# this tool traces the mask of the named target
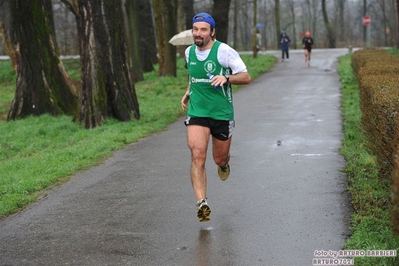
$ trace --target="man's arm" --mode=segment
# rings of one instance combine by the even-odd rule
[[[251,82],[251,78],[248,72],[239,72],[241,73],[231,74],[229,76],[229,83],[237,85],[248,84]],[[226,82],[227,84],[227,78],[223,75],[217,75],[213,77],[211,81],[211,85],[216,87],[219,86],[223,86]]]
[[[181,106],[183,111],[187,110],[188,105],[187,107],[187,105],[190,97],[189,94],[190,89],[190,85],[188,83],[187,89],[185,93],[182,98],[181,102]]]
[[[248,84],[251,82],[251,78],[248,72],[241,72],[233,75],[229,75],[229,83],[237,85]]]

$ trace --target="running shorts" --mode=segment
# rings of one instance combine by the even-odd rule
[[[232,135],[232,133],[235,127],[235,122],[234,120],[230,121],[224,120],[215,120],[210,118],[194,117],[187,117],[184,123],[185,123],[186,126],[193,125],[198,125],[202,126],[207,127],[210,129],[211,133],[212,136],[219,140],[220,140],[224,141],[229,139]]]

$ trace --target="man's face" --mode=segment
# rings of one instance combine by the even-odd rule
[[[205,22],[197,22],[193,24],[193,35],[194,41],[197,46],[201,48],[204,47],[206,47],[209,42],[212,40],[211,33],[210,27],[211,28],[210,24],[209,24]]]

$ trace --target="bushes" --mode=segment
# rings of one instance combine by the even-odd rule
[[[361,124],[369,144],[369,149],[376,155],[380,179],[392,179],[393,189],[393,197],[391,209],[391,216],[393,221],[395,234],[399,235],[399,114],[399,57],[380,49],[366,49],[355,52],[352,56],[352,66],[356,75],[359,84],[360,106],[362,113]]]

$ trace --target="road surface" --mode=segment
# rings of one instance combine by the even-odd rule
[[[279,62],[274,68],[234,94],[236,123],[231,151],[231,175],[226,182],[220,181],[216,173],[216,168],[210,157],[207,162],[208,182],[208,201],[212,209],[211,220],[206,223],[198,223],[196,215],[195,198],[189,178],[190,153],[186,143],[186,133],[182,118],[169,126],[168,130],[141,140],[120,151],[101,165],[73,176],[69,182],[49,192],[47,196],[18,214],[0,221],[0,265],[194,265],[261,265],[294,266],[311,265],[317,251],[341,250],[348,234],[350,210],[349,198],[346,192],[346,176],[341,172],[346,162],[338,152],[343,138],[340,108],[340,84],[337,72],[337,57],[347,53],[347,49],[313,50],[311,67],[306,66],[302,51],[291,51],[290,62]]]

